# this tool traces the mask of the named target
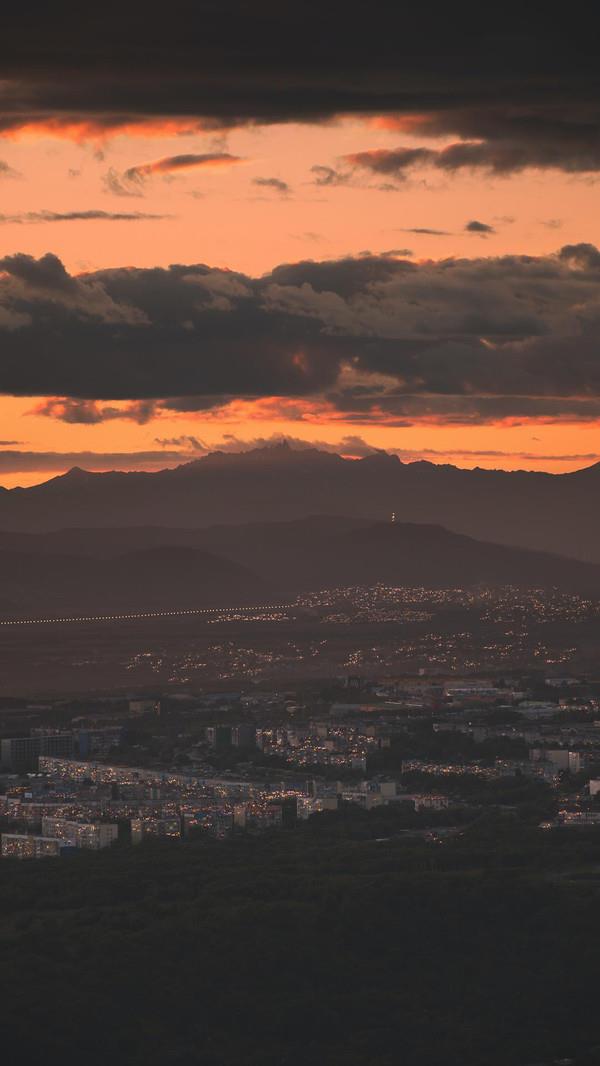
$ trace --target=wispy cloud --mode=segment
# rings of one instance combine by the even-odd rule
[[[313,184],[323,187],[346,185],[350,182],[352,177],[351,173],[342,171],[325,165],[313,165],[310,172],[314,175]]]
[[[4,450],[0,449],[0,473],[62,472],[74,467],[81,467],[90,471],[158,469],[186,461],[189,456],[178,451],[157,450],[124,452],[99,452],[91,451],[69,452]]]
[[[426,227],[401,227],[396,230],[399,232],[412,233],[417,235],[448,236],[452,235],[450,231]]]
[[[17,179],[22,177],[21,173],[15,169],[10,166],[6,161],[0,160],[0,179],[4,178],[13,179]]]
[[[0,224],[36,224],[81,221],[111,221],[120,222],[156,220],[163,220],[173,216],[141,212],[110,212],[103,210],[90,209],[86,210],[63,212],[44,210],[33,212],[27,212],[10,215],[0,214]]]
[[[223,151],[203,153],[188,153],[165,157],[154,161],[133,166],[120,173],[111,167],[103,177],[105,189],[112,194],[122,196],[143,196],[143,185],[150,178],[157,175],[166,176],[197,169],[231,166],[243,162],[242,157]]]
[[[273,177],[257,177],[252,180],[252,184],[265,189],[269,189],[284,196],[289,195],[291,190],[288,183],[280,179]]]

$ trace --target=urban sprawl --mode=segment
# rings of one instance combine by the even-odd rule
[[[423,671],[413,676],[372,678],[354,672],[317,682],[312,679],[285,689],[251,685],[233,691],[157,693],[148,698],[105,697],[19,704],[5,699],[0,706],[1,750],[0,785],[1,850],[3,859],[65,857],[81,849],[131,846],[150,838],[227,838],[237,834],[289,828],[313,816],[328,817],[328,812],[387,809],[398,814],[389,831],[394,837],[421,838],[443,846],[490,808],[513,820],[533,811],[541,834],[600,825],[600,681],[570,673],[510,673],[485,676],[428,675]]]

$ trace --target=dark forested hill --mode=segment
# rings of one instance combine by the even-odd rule
[[[514,823],[513,828],[469,830],[463,838],[442,845],[380,840],[377,819],[358,811],[353,816],[322,816],[299,830],[224,843],[151,844],[24,865],[4,859],[0,864],[2,1044],[24,1064],[106,1066],[282,1066],[397,1066],[549,1066],[563,1060],[586,1066],[598,1063],[600,1031],[596,1008],[600,945],[600,894],[592,871],[600,856],[597,834],[550,844],[543,833]],[[588,879],[579,881],[573,871],[586,862]]]
[[[43,535],[0,533],[0,581],[3,587],[0,614],[70,610],[97,614],[99,610],[223,606],[280,600],[317,588],[378,584],[429,587],[466,587],[478,585],[556,588],[572,593],[600,596],[600,566],[548,554],[478,541],[434,525],[366,521],[317,516],[293,522],[219,526],[196,530],[151,527],[111,529],[71,529]]]
[[[270,585],[241,565],[208,552],[191,548],[165,545],[131,551],[108,558],[87,558],[83,556],[0,550],[0,582],[2,589],[0,614],[41,614],[60,611],[93,614],[123,610],[136,610],[248,604],[256,600],[263,602],[272,595]]]

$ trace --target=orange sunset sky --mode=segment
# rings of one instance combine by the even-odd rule
[[[583,242],[600,245],[597,179],[591,174],[530,167],[505,175],[466,169],[443,171],[425,161],[395,183],[356,164],[360,153],[404,147],[441,151],[456,138],[412,133],[407,122],[350,117],[330,121],[261,125],[231,129],[224,133],[187,131],[176,123],[151,124],[115,133],[78,127],[53,129],[44,124],[6,133],[0,140],[0,259],[20,253],[37,258],[52,252],[73,276],[111,268],[203,264],[257,278],[288,262],[386,256],[415,262],[453,258],[476,260],[510,256],[552,257],[562,247]],[[179,411],[159,406],[148,414],[125,417],[132,401],[107,396],[113,415],[107,419],[70,420],[61,404],[49,404],[49,393],[27,395],[0,396],[0,462],[0,484],[8,487],[36,483],[77,464],[92,469],[156,469],[202,455],[204,449],[281,436],[336,445],[346,454],[359,454],[363,444],[396,451],[405,459],[427,458],[456,465],[566,471],[600,460],[597,417],[574,418],[569,412],[531,417],[509,414],[500,420],[449,420],[434,413],[400,419],[370,412],[348,418],[320,390],[297,397],[236,396],[209,410]],[[172,167],[161,160],[189,159]],[[475,220],[482,228],[466,229]],[[78,357],[86,360],[85,344]]]

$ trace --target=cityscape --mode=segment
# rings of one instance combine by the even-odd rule
[[[600,826],[600,679],[539,672],[482,677],[445,675],[368,679],[355,673],[324,683],[306,681],[285,692],[267,686],[236,692],[181,693],[130,699],[116,697],[86,702],[85,711],[80,700],[0,708],[2,726],[0,814],[3,858],[63,858],[74,849],[134,845],[150,837],[178,840],[226,837],[292,827],[317,814],[355,807],[365,812],[388,807],[396,838],[441,843],[463,833],[489,809],[502,809],[510,819],[522,817],[521,803],[537,811],[539,832]],[[23,718],[32,723],[26,736],[8,736]]]
[[[600,73],[596,11],[485,7],[221,0],[86,5],[4,5],[0,34],[0,1052],[21,1066],[600,1066],[600,211]]]

